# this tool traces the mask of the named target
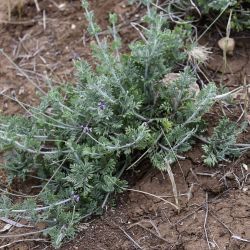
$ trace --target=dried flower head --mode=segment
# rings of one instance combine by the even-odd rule
[[[198,46],[193,46],[191,50],[188,51],[188,60],[196,64],[201,64],[206,62],[209,58],[209,54],[211,53],[210,48],[204,47],[206,46],[196,45]]]

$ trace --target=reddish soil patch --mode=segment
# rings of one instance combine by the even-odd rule
[[[177,188],[180,211],[160,199],[175,203],[172,185],[167,173],[162,173],[150,168],[146,162],[128,174],[130,180],[134,174],[137,180],[135,185],[129,180],[133,189],[144,192],[129,191],[121,196],[116,202],[117,206],[112,208],[108,207],[106,213],[102,216],[80,224],[77,238],[66,244],[60,249],[94,250],[99,249],[122,249],[126,250],[135,249],[180,249],[187,250],[210,249],[224,249],[232,250],[245,249],[250,249],[249,241],[250,237],[250,197],[249,192],[250,182],[249,178],[250,154],[245,154],[237,160],[230,163],[221,164],[218,168],[209,169],[203,165],[201,157],[202,153],[201,147],[198,143],[193,150],[185,155],[186,159],[172,166],[174,176]],[[45,90],[49,88],[48,78],[54,84],[65,84],[73,79],[73,61],[77,56],[91,61],[90,51],[87,45],[91,41],[87,35],[83,12],[78,0],[61,1],[40,0],[39,5],[46,15],[46,23],[43,22],[43,13],[37,13],[33,0],[23,7],[22,18],[18,18],[17,10],[13,10],[11,23],[1,24],[1,46],[21,70],[17,70],[2,54],[0,58],[0,88],[7,94],[16,95],[20,100],[30,104],[38,103],[39,99],[35,94],[36,90],[31,81],[38,85]],[[100,24],[106,28],[108,12],[114,10],[120,14],[121,28],[121,35],[127,42],[137,38],[136,33],[130,34],[131,29],[127,25],[128,20],[132,20],[140,9],[124,5],[126,1],[112,0],[95,0],[91,3]],[[224,72],[223,83],[230,88],[240,86],[245,75],[248,82],[250,74],[249,55],[250,47],[247,38],[236,39],[237,47],[234,57],[228,58],[229,68]],[[214,47],[211,61],[205,70],[209,78],[219,82],[221,78],[221,68],[223,64],[221,53],[216,46],[217,37],[212,37],[209,41]],[[0,106],[5,114],[13,114],[22,111],[20,107],[7,98],[0,97]],[[50,249],[46,243],[22,242],[11,246],[6,249]],[[231,106],[226,106],[225,111],[236,121],[241,113],[238,102]],[[209,123],[215,125],[222,110],[218,107],[206,116]],[[9,233],[16,234],[27,232],[23,229],[14,229]],[[0,239],[0,246],[7,244],[10,240]],[[250,133],[245,133],[244,141],[249,141]],[[38,225],[38,229],[42,229],[44,225]],[[248,170],[244,168],[243,164],[248,165]],[[158,197],[145,194],[145,191]],[[0,223],[2,229],[5,223]]]

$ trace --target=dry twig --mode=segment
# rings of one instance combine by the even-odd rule
[[[172,205],[174,207],[178,210],[179,210],[179,207],[173,203],[168,201],[167,200],[162,198],[162,197],[143,191],[134,189],[126,188],[124,188],[124,190],[126,190],[140,193],[151,196],[153,197],[161,200],[168,204]]]
[[[203,224],[206,240],[208,245],[208,249],[210,250],[211,249],[210,244],[210,242],[208,236],[206,225],[207,225],[208,211],[208,194],[206,191],[206,196],[205,209],[205,213],[204,226]]]
[[[131,242],[132,240],[132,242],[135,246],[135,247],[139,249],[143,249],[129,234],[122,228],[119,226],[117,226],[126,236]]]
[[[222,225],[222,226],[227,229],[230,234],[231,234],[231,238],[244,242],[250,243],[250,239],[245,239],[241,237],[236,235],[237,234],[234,234],[232,230],[222,221],[211,211],[208,212]]]
[[[169,244],[172,244],[170,241],[162,237],[156,233],[151,230],[140,224],[140,222],[136,222],[138,223],[135,223],[131,225],[128,227],[129,229],[135,226],[139,226],[145,230],[152,234],[158,238]]]
[[[50,243],[51,242],[44,239],[36,238],[38,239],[27,239],[17,240],[4,245],[0,246],[0,249],[4,249],[8,247],[9,247],[14,244],[26,242],[30,242],[34,241],[37,242],[41,241],[46,243]]]

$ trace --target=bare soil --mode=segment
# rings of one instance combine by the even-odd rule
[[[201,146],[198,141],[193,150],[185,155],[186,159],[173,165],[172,169],[177,187],[178,199],[181,208],[178,212],[174,207],[166,203],[162,199],[175,203],[172,185],[167,173],[163,173],[151,168],[147,161],[125,175],[131,188],[141,192],[129,191],[115,198],[117,206],[108,207],[103,216],[93,218],[89,221],[80,223],[78,237],[65,244],[60,249],[71,250],[122,249],[126,250],[139,249],[171,249],[186,250],[211,249],[246,250],[250,249],[250,182],[249,178],[250,154],[244,154],[239,159],[221,164],[216,168],[209,168],[204,165],[201,158],[202,152]],[[88,45],[92,40],[87,34],[83,11],[79,0],[42,0],[38,2],[42,12],[38,12],[33,0],[29,0],[23,5],[21,13],[15,6],[11,13],[11,20],[6,20],[6,4],[0,4],[0,19],[0,46],[4,51],[18,67],[14,66],[4,55],[0,53],[0,90],[7,94],[15,95],[22,101],[32,105],[39,102],[35,85],[46,91],[50,88],[50,84],[61,84],[74,83],[74,76],[73,59],[80,57],[91,61],[91,55]],[[244,78],[249,84],[250,78],[250,43],[249,34],[235,34],[237,48],[233,56],[227,58],[228,65],[224,71],[222,54],[216,44],[221,35],[212,34],[203,39],[202,43],[207,43],[214,49],[207,67],[202,70],[210,79],[219,83],[222,78],[222,84],[230,89],[243,84]],[[141,12],[141,8],[128,6],[125,1],[113,0],[92,0],[91,4],[101,25],[104,29],[107,24],[107,14],[111,11],[117,11],[120,17],[120,34],[127,43],[137,38],[136,32],[128,25],[129,21],[136,19]],[[5,244],[11,244],[5,249],[52,249],[48,244],[34,241],[10,243],[23,238],[1,238],[8,235],[0,232],[0,250]],[[2,113],[9,115],[23,112],[19,105],[6,97],[0,96],[0,108]],[[232,120],[237,120],[241,114],[240,104],[242,96],[232,105],[223,104],[224,110]],[[216,106],[206,117],[210,125],[209,134],[217,123],[222,111],[220,106]],[[26,183],[16,183],[16,190],[28,191],[34,182],[30,181]],[[13,228],[7,233],[12,234],[29,233],[28,229]],[[246,131],[240,141],[250,142],[250,133]],[[1,188],[7,183],[3,172],[1,176]],[[0,230],[4,227],[6,223],[0,222]],[[44,225],[38,225],[36,229],[42,229]]]

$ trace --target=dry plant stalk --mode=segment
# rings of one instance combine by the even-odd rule
[[[244,114],[245,120],[249,122],[250,123],[249,105],[250,92],[250,88],[248,87],[247,86],[246,80],[246,76],[244,76],[244,96],[245,94],[244,103]]]
[[[176,184],[173,172],[172,171],[171,167],[168,161],[166,161],[168,175],[172,185],[172,190],[174,195],[175,201],[176,206],[179,208],[180,208],[178,197],[177,187]],[[180,210],[181,209],[178,209],[178,213]]]

